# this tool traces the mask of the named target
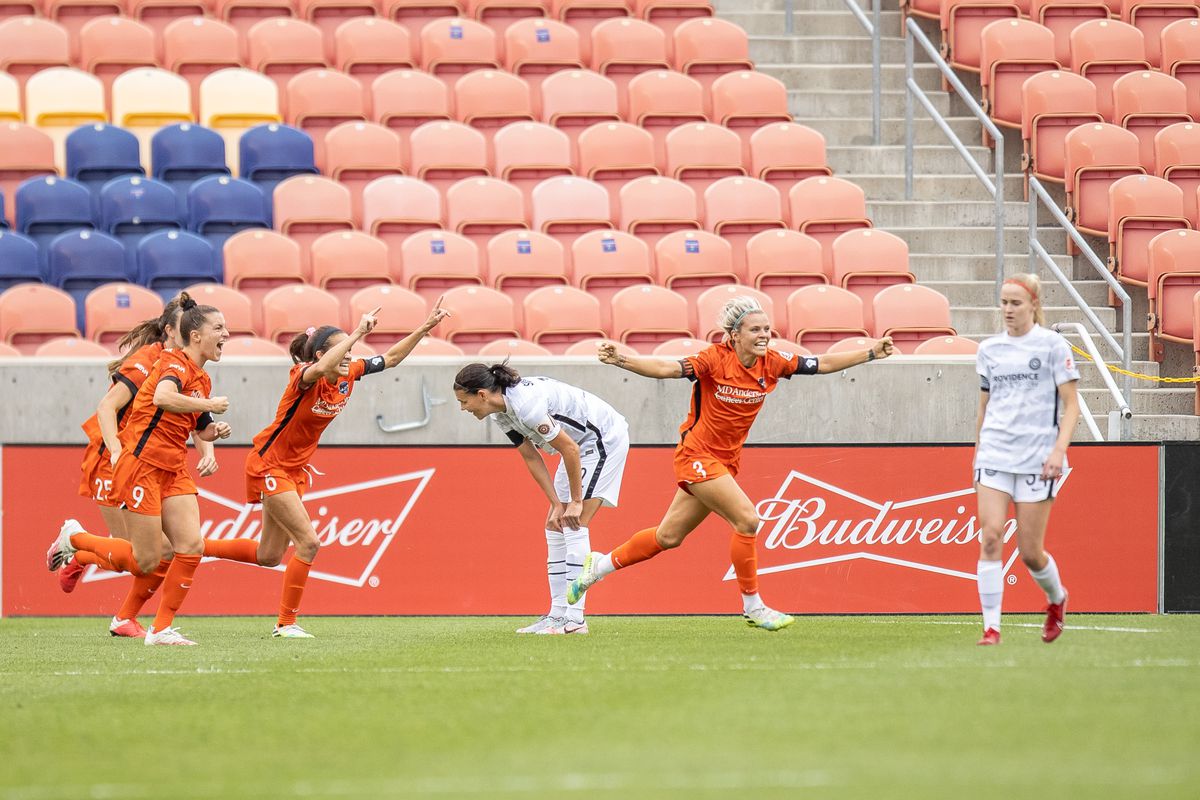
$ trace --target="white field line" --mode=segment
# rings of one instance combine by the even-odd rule
[[[1078,630],[1125,633],[1162,633],[1162,629],[1105,626],[1066,625],[1065,630]],[[939,625],[980,626],[981,622],[975,621],[921,620],[913,620],[909,619],[901,620],[883,619],[879,620],[869,620],[870,624],[914,624]],[[1041,628],[1042,624],[1032,623],[1023,623],[1005,622],[1001,624],[1010,627]]]

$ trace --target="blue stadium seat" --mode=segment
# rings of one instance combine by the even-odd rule
[[[176,212],[176,199],[171,187],[159,181],[139,176],[125,176],[111,179],[100,190],[99,229],[119,239],[126,249],[129,273],[135,272],[135,261],[137,244],[143,236],[164,229],[178,229],[182,227]]]
[[[134,277],[131,269],[127,266],[125,249],[117,239],[96,231],[76,230],[59,235],[49,243],[47,255],[47,283],[60,288],[72,296],[76,304],[77,328],[82,331],[86,329],[84,301],[89,291],[102,284],[114,281],[132,282]]]
[[[170,185],[176,191],[178,216],[181,220],[187,218],[187,192],[193,182],[211,175],[229,175],[230,171],[226,164],[225,145],[221,136],[211,129],[189,123],[182,123],[161,128],[151,139],[152,177]]]
[[[272,198],[275,185],[289,177],[299,174],[319,174],[314,161],[314,147],[312,139],[303,131],[281,124],[273,123],[252,128],[243,134],[239,142],[240,176],[255,183],[262,190],[266,204],[265,209],[269,220],[273,219]]]
[[[95,197],[104,183],[116,177],[124,175],[145,175],[141,163],[139,142],[133,134],[121,128],[101,123],[79,126],[67,136],[65,144],[67,177],[86,185]]]
[[[38,247],[31,239],[7,230],[0,230],[0,292],[20,283],[42,283],[43,277],[39,262]]]
[[[40,249],[40,260],[44,267],[46,247],[52,239],[67,231],[79,228],[93,229],[92,198],[87,188],[78,182],[53,176],[43,176],[29,179],[21,183],[16,192],[15,205],[17,230],[34,241]]]
[[[200,282],[220,282],[221,277],[215,261],[213,247],[204,239],[190,232],[173,230],[154,233],[143,238],[136,249],[137,264],[136,279],[138,283],[157,292],[166,302],[178,294],[180,290]]]
[[[0,230],[5,229],[9,227],[5,211],[5,197],[3,192],[0,192]]]
[[[187,204],[189,211],[187,222],[188,229],[204,237],[215,250],[218,268],[223,267],[223,247],[225,240],[237,232],[249,228],[270,228],[270,222],[265,211],[265,202],[261,191],[258,186],[248,181],[224,176],[211,176],[194,182],[189,191]]]

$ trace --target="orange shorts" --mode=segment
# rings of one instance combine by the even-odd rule
[[[169,497],[185,495],[194,495],[198,493],[195,483],[187,471],[175,472],[159,468],[142,461],[127,452],[123,452],[113,470],[113,490],[110,496],[131,512],[148,516],[161,516],[162,502]]]
[[[726,475],[736,477],[739,465],[739,458],[728,464],[705,451],[681,445],[676,448],[673,463],[674,473],[680,488],[690,493],[689,485],[704,482]]]
[[[288,491],[295,491],[302,500],[308,484],[308,474],[302,469],[288,470],[283,468],[275,467],[262,472],[247,470],[246,479],[246,487],[247,503],[260,503],[264,497],[276,495]]]
[[[105,448],[101,453],[98,444],[89,443],[81,468],[82,475],[78,495],[92,500],[101,506],[115,508],[121,504],[113,496],[113,474],[109,451]]]

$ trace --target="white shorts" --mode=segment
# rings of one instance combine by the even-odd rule
[[[600,498],[605,506],[613,507],[617,506],[625,466],[629,448],[629,437],[627,425],[622,425],[615,430],[606,431],[604,439],[590,439],[580,445],[582,476],[583,499]],[[554,479],[555,490],[561,502],[566,503],[570,500],[569,483],[564,461],[560,460]]]
[[[1015,503],[1035,503],[1055,498],[1061,483],[1061,478],[1057,480],[1042,479],[1039,474],[1018,474],[989,469],[977,468],[975,472],[975,481],[979,484],[1008,494]]]

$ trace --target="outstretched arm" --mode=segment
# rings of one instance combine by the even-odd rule
[[[321,358],[306,368],[301,378],[301,383],[306,386],[310,386],[322,378],[332,381],[337,379],[339,366],[355,344],[364,336],[371,332],[378,322],[376,314],[382,309],[378,308],[363,315],[357,328],[338,343],[325,351]]]
[[[603,363],[619,367],[643,376],[658,379],[680,378],[685,377],[684,361],[672,361],[664,359],[622,355],[617,352],[615,345],[605,342],[598,347],[598,358]]]
[[[837,372],[864,363],[885,358],[893,354],[894,349],[891,337],[884,337],[871,348],[866,350],[823,355],[818,358],[818,374],[825,374]]]

